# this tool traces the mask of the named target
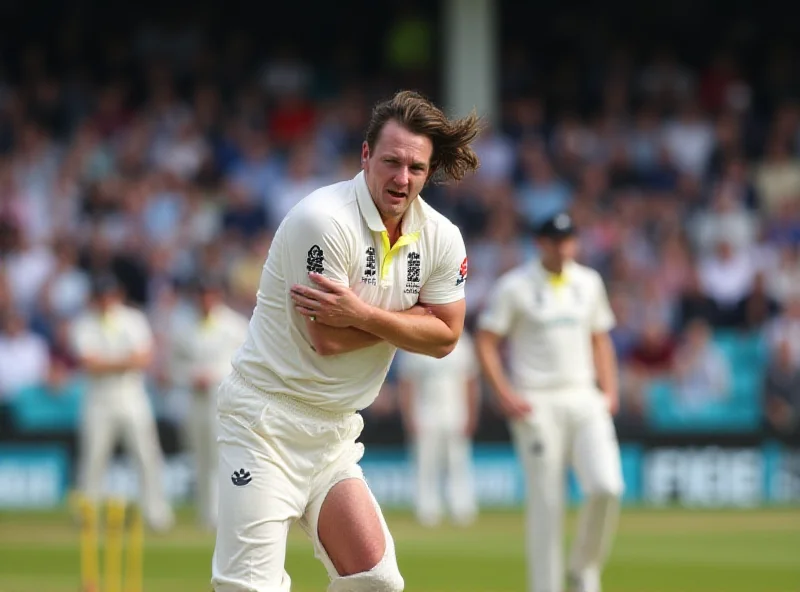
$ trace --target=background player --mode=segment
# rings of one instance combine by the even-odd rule
[[[599,592],[600,574],[616,524],[619,500],[623,487],[618,445],[612,419],[618,404],[616,356],[608,333],[615,322],[600,275],[573,261],[577,251],[576,230],[569,215],[562,213],[543,223],[537,231],[539,258],[502,276],[479,319],[479,331],[476,337],[479,359],[503,411],[509,417],[512,437],[527,478],[526,530],[531,592],[561,592],[563,583],[562,548],[562,515],[566,467],[574,467],[585,498],[567,571],[570,592]],[[506,336],[510,346],[510,376],[503,369],[499,347]]]
[[[478,423],[479,372],[472,339],[465,331],[453,352],[441,359],[403,351],[398,352],[397,361],[398,382],[401,414],[416,468],[416,512],[419,522],[427,526],[438,524],[442,517],[442,484],[446,483],[446,499],[450,515],[457,524],[466,525],[473,521],[478,511],[472,471],[472,452],[471,441]]]
[[[246,338],[248,319],[224,303],[224,287],[221,281],[211,277],[203,277],[196,284],[196,315],[176,329],[171,337],[171,375],[176,385],[188,387],[192,397],[187,426],[188,441],[195,465],[195,497],[200,521],[205,527],[212,528],[216,526],[218,498],[216,392],[222,379],[230,372],[232,356]]]
[[[80,468],[79,487],[81,494],[91,500],[101,500],[109,460],[120,438],[129,454],[133,454],[140,470],[140,492],[144,514],[151,528],[162,531],[171,528],[175,518],[162,489],[163,457],[152,409],[146,392],[144,372],[150,365],[153,353],[153,340],[151,328],[144,313],[123,303],[121,289],[113,275],[103,275],[94,280],[92,306],[75,320],[71,328],[71,339],[78,362],[89,378],[82,418],[80,438]]]
[[[233,372],[221,385],[218,401],[220,424],[220,511],[212,579],[215,591],[289,591],[291,579],[283,569],[289,525],[299,520],[331,578],[330,592],[399,592],[405,585],[396,563],[393,541],[378,505],[365,483],[359,465],[364,446],[356,442],[364,425],[359,411],[374,402],[398,347],[441,358],[453,350],[462,332],[465,313],[466,253],[460,230],[418,197],[430,178],[460,179],[479,165],[471,144],[479,131],[477,116],[451,121],[438,108],[414,92],[401,92],[374,108],[361,151],[362,171],[351,180],[318,189],[293,208],[277,230],[265,263],[247,341],[233,359]]]

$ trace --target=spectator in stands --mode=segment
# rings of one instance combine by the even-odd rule
[[[54,242],[53,249],[55,260],[54,268],[42,287],[40,298],[39,312],[48,318],[69,318],[80,312],[87,304],[89,296],[90,284],[87,274],[78,267],[78,255],[74,243],[68,236],[64,236]]]
[[[800,294],[790,299],[785,305],[783,312],[775,318],[767,327],[766,334],[768,346],[773,357],[777,357],[783,348],[788,348],[788,353],[793,365],[800,368]]]
[[[786,302],[793,297],[800,296],[800,245],[784,244],[778,248],[777,262],[774,267],[769,270],[767,278],[767,287],[770,297],[780,303]]]
[[[634,415],[641,416],[644,411],[646,389],[653,380],[667,378],[672,371],[674,366],[676,344],[671,335],[670,328],[659,319],[647,319],[645,323],[639,340],[630,353],[627,364],[622,367],[622,387],[621,408]]]
[[[700,410],[712,403],[728,396],[731,383],[731,369],[728,361],[718,347],[713,343],[711,327],[704,320],[694,319],[686,328],[676,352],[673,370],[674,392],[680,407],[689,412]]]
[[[688,97],[681,102],[677,118],[665,125],[663,141],[670,158],[680,173],[690,175],[696,178],[702,177],[705,173],[714,143],[713,129],[705,118],[698,104],[694,98]]]
[[[767,281],[764,272],[758,272],[755,276],[751,292],[741,301],[736,314],[738,322],[737,326],[745,331],[756,332],[778,314],[780,307],[779,303],[768,294],[767,287]]]
[[[770,426],[778,432],[785,434],[790,433],[800,426],[800,364],[794,359],[788,341],[783,341],[778,344],[767,370],[764,389],[766,418]]]
[[[754,170],[756,186],[760,196],[764,213],[770,217],[775,216],[786,202],[797,202],[800,198],[800,162],[792,153],[787,139],[779,135],[774,135],[767,142],[765,159]]]
[[[710,253],[721,240],[728,242],[734,251],[745,251],[754,245],[757,237],[758,223],[757,217],[740,202],[734,190],[728,186],[720,184],[715,187],[710,207],[699,212],[691,221],[690,230],[693,242],[697,250],[704,255]]]
[[[692,319],[697,318],[704,319],[715,327],[720,314],[720,309],[714,300],[705,294],[700,283],[699,273],[696,267],[691,267],[685,287],[678,298],[678,309],[675,329],[682,331]]]
[[[521,155],[523,175],[524,179],[521,186],[519,196],[519,205],[522,215],[528,224],[535,226],[559,212],[568,209],[572,198],[570,188],[558,175],[544,147],[535,145],[525,148]]]
[[[727,238],[720,238],[716,242],[713,253],[700,257],[698,268],[699,277],[701,288],[704,294],[712,299],[721,313],[716,324],[727,326],[735,326],[737,322],[736,310],[740,302],[751,292],[756,273],[754,262],[748,251],[744,249],[736,249]]]
[[[12,399],[21,389],[45,383],[49,372],[49,356],[48,345],[44,338],[30,330],[25,319],[18,311],[11,309],[4,313],[0,319],[0,325],[3,329],[0,333],[0,402]]]

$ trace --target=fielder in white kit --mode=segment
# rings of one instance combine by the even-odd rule
[[[231,357],[245,341],[248,328],[248,319],[228,306],[224,300],[224,287],[220,279],[205,277],[198,280],[195,294],[197,315],[176,329],[170,339],[170,370],[175,384],[189,389],[192,399],[189,412],[187,431],[189,447],[192,453],[195,469],[195,501],[200,522],[206,528],[216,528],[218,502],[217,417],[216,393],[221,381],[231,372]]]
[[[404,587],[389,531],[359,466],[364,446],[356,442],[364,423],[358,411],[374,402],[398,347],[441,358],[453,350],[462,332],[465,314],[464,285],[467,273],[465,247],[459,229],[419,198],[420,189],[433,177],[458,180],[479,165],[471,144],[478,132],[477,116],[450,121],[437,107],[415,93],[405,91],[374,107],[361,152],[363,170],[353,179],[319,189],[297,204],[279,225],[265,263],[246,342],[233,359],[233,371],[223,382],[218,393],[220,480],[220,500],[216,546],[212,563],[212,586],[218,592],[286,592],[292,583],[284,568],[288,530],[295,521],[305,530],[330,577],[329,592],[400,592]]]
[[[563,588],[562,527],[566,469],[573,466],[585,498],[567,571],[569,592],[600,592],[601,571],[613,538],[623,486],[619,448],[612,419],[618,405],[617,361],[609,333],[615,322],[601,277],[597,272],[573,261],[577,251],[576,230],[570,216],[564,212],[545,222],[537,231],[539,258],[502,276],[479,319],[479,331],[476,338],[480,362],[504,413],[509,417],[512,437],[527,478],[526,530],[530,592],[561,592]],[[508,338],[510,375],[505,373],[499,350],[502,339]]]
[[[80,440],[80,460],[79,491],[88,499],[98,501],[104,497],[103,485],[110,459],[117,442],[121,439],[128,453],[135,457],[139,469],[141,498],[144,515],[152,529],[163,531],[174,525],[174,515],[162,488],[163,454],[159,443],[155,420],[145,386],[145,371],[151,361],[153,353],[153,337],[150,325],[144,313],[123,303],[121,288],[114,277],[103,275],[94,280],[92,306],[75,320],[71,328],[72,346],[83,370],[89,379],[83,407]]]
[[[446,483],[446,506],[453,521],[460,525],[466,525],[474,521],[477,514],[477,505],[472,467],[472,439],[477,426],[479,403],[479,370],[472,340],[468,333],[464,331],[454,351],[443,359],[402,351],[398,352],[397,366],[400,407],[416,468],[416,491],[415,502],[417,519],[422,525],[433,526],[440,522],[443,514],[442,485]]]

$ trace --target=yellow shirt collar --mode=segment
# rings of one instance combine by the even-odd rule
[[[572,276],[572,270],[574,266],[574,263],[570,262],[565,265],[560,274],[555,274],[544,268],[540,261],[537,261],[537,270],[546,280],[549,286],[553,288],[558,289],[565,287],[569,284]]]

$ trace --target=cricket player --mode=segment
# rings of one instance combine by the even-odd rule
[[[389,530],[359,466],[364,447],[356,441],[364,425],[359,411],[373,403],[398,348],[440,358],[452,352],[462,332],[465,314],[464,285],[467,274],[465,246],[459,229],[424,202],[419,193],[429,179],[460,179],[479,165],[471,144],[480,129],[476,115],[450,121],[440,109],[416,93],[403,91],[374,107],[361,150],[362,170],[355,178],[316,190],[296,205],[281,222],[267,255],[247,338],[233,360],[233,372],[223,381],[218,394],[220,480],[220,502],[216,545],[212,565],[212,585],[217,592],[281,592],[290,590],[290,578],[284,568],[288,529],[298,520],[330,576],[329,592],[398,592],[404,588]]]
[[[224,297],[224,286],[220,280],[210,277],[203,277],[196,283],[196,309],[198,314],[175,331],[170,340],[171,354],[171,372],[174,384],[189,389],[192,397],[187,429],[188,441],[195,465],[195,500],[201,524],[208,528],[216,528],[218,497],[216,392],[221,382],[231,371],[231,357],[243,343],[247,335],[248,319],[225,304]]]
[[[474,521],[478,511],[472,472],[472,438],[477,427],[479,396],[479,370],[471,337],[464,331],[453,353],[441,359],[403,351],[398,353],[397,366],[401,413],[411,445],[416,467],[416,513],[418,521],[425,526],[435,526],[443,519],[441,485],[446,482],[448,509],[453,521],[462,526]]]
[[[117,443],[121,439],[128,453],[135,457],[140,471],[140,490],[143,512],[151,528],[158,531],[168,530],[174,524],[174,516],[162,487],[163,454],[159,443],[155,420],[145,386],[145,372],[153,356],[153,338],[151,328],[144,313],[123,303],[121,288],[113,276],[103,275],[94,279],[91,307],[72,323],[71,340],[77,358],[88,379],[88,388],[84,404],[80,438],[80,465],[79,490],[87,499],[98,501],[103,497],[103,485],[110,458]]]
[[[608,333],[615,323],[600,274],[573,261],[577,251],[576,229],[570,216],[563,212],[539,226],[537,235],[539,258],[502,276],[480,317],[476,341],[480,363],[501,407],[510,420],[511,436],[527,477],[526,525],[530,592],[561,592],[563,588],[562,543],[562,511],[567,466],[574,468],[585,498],[569,563],[567,576],[569,592],[599,592],[601,569],[612,541],[623,484],[619,448],[612,420],[618,405],[616,356]],[[509,375],[502,365],[499,346],[506,337],[509,343]]]

